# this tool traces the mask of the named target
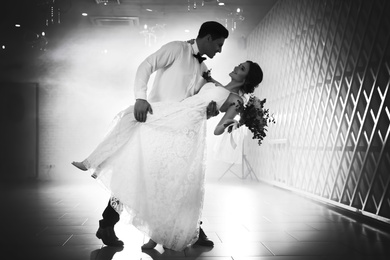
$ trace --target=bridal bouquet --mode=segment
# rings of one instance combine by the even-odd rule
[[[270,123],[274,123],[276,122],[273,116],[269,114],[269,109],[265,109],[264,106],[266,99],[261,100],[255,96],[256,95],[251,94],[247,103],[244,106],[244,102],[237,101],[240,103],[236,105],[236,111],[240,114],[240,119],[238,123],[237,122],[227,126],[228,133],[231,133],[234,129],[244,125],[253,133],[252,139],[258,139],[258,144],[261,145],[263,140],[266,136],[267,127],[268,127]],[[201,76],[208,82],[214,82],[218,83],[211,76],[211,69],[204,72]]]
[[[266,135],[267,128],[265,128],[269,126],[269,123],[275,123],[275,120],[273,116],[269,114],[269,109],[265,109],[264,106],[266,99],[261,100],[255,96],[251,95],[248,101],[245,105],[241,102],[237,105],[236,104],[236,109],[240,116],[239,122],[238,123],[238,127],[245,125],[253,134],[252,139],[258,139],[258,144],[261,145],[263,140]]]

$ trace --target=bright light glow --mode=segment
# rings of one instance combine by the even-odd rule
[[[145,31],[146,30],[147,30],[148,27],[146,23],[144,26]]]
[[[82,17],[83,16],[85,17],[89,15],[86,13],[82,13]]]
[[[226,4],[222,2],[219,2],[218,5],[220,6],[224,6]]]
[[[184,30],[185,33],[189,33],[191,31],[187,29]]]
[[[2,45],[2,49],[5,49],[7,47],[4,45]]]
[[[237,8],[237,13],[240,13],[241,11],[241,9],[239,8]]]
[[[15,24],[15,27],[21,27],[21,25],[19,24]]]
[[[154,10],[147,8],[146,11],[152,12]]]
[[[45,36],[45,32],[42,32],[41,35],[44,36]]]

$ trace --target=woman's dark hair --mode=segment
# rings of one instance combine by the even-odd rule
[[[249,71],[247,75],[244,83],[242,87],[241,88],[243,92],[248,93],[253,93],[255,88],[262,82],[263,76],[263,72],[259,65],[256,63],[248,60],[247,62],[251,65],[250,66]]]
[[[209,21],[204,23],[203,23],[200,28],[199,31],[197,38],[202,38],[209,34],[211,35],[212,40],[215,40],[221,38],[228,38],[229,34],[229,31],[221,24],[217,22],[213,21]]]

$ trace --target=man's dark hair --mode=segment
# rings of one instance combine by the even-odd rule
[[[204,23],[203,23],[200,28],[199,31],[197,38],[202,38],[209,34],[211,35],[212,40],[215,40],[221,38],[228,38],[229,34],[229,31],[221,24],[217,22],[213,21],[209,21]]]

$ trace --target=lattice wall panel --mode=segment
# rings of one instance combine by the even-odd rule
[[[255,141],[247,140],[247,156],[260,179],[290,189],[297,190],[314,197],[347,208],[360,211],[364,214],[390,223],[390,156],[389,152],[390,112],[389,88],[390,80],[390,1],[384,0],[367,1],[361,0],[317,0],[280,0],[248,38],[248,58],[258,61],[264,70],[264,80],[256,94],[263,98],[268,98],[266,104],[275,115],[278,124],[270,126],[267,138],[262,146],[258,147]]]

